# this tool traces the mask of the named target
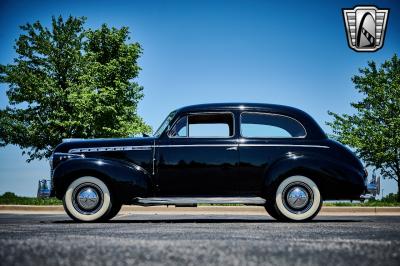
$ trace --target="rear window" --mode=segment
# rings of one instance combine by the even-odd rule
[[[305,137],[306,133],[304,127],[296,120],[287,116],[274,114],[254,113],[250,113],[246,112],[241,114],[241,134],[243,137],[254,138],[298,138]]]

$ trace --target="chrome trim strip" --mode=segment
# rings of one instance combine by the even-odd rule
[[[176,144],[178,145],[158,145],[155,147],[236,147],[239,145],[237,144],[184,144],[180,145]]]
[[[156,152],[155,145],[156,147],[155,143],[156,143],[154,139],[153,141],[153,146],[152,161],[152,175],[155,175],[155,163],[156,159],[155,150]]]
[[[151,150],[153,146],[117,146],[113,147],[102,147],[82,148],[78,148],[70,149],[69,152],[70,153],[91,152],[95,152],[114,151],[120,151],[139,150]]]
[[[181,144],[177,145],[155,145],[154,147],[159,147],[163,148],[172,147],[294,147],[317,148],[329,148],[329,146],[317,145],[292,144],[291,144]],[[94,152],[115,151],[145,150],[152,150],[153,146],[117,146],[115,147],[104,147],[82,148],[77,148],[69,150],[69,153]]]
[[[317,145],[293,144],[239,144],[239,148],[240,146],[253,147],[264,147],[262,146],[271,147],[298,147],[315,148],[330,148],[329,146]]]
[[[265,205],[266,200],[260,197],[194,197],[190,198],[182,197],[164,197],[144,198],[138,197],[133,200],[133,204],[148,206],[155,205],[184,205],[207,204],[228,204],[226,203],[234,204],[257,205]]]

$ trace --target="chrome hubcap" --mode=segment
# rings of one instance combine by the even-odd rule
[[[287,200],[286,198],[287,203],[291,208],[295,209],[299,209],[303,208],[307,205],[309,201],[309,197],[307,192],[305,188],[298,186],[294,186],[288,191],[287,196]]]
[[[90,210],[96,207],[98,204],[100,200],[99,196],[95,189],[94,189],[90,187],[86,187],[82,189],[81,189],[78,194],[77,197],[77,202],[79,206],[80,207],[85,210]]]

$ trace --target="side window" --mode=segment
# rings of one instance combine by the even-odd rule
[[[178,120],[180,121],[178,121],[170,132],[169,135],[172,137],[187,137],[187,125],[188,117],[186,116],[183,117]]]
[[[231,113],[202,113],[198,114],[191,114],[187,116],[183,117],[178,121],[170,132],[170,137],[191,137],[195,138],[197,137],[202,138],[210,137],[208,138],[217,137],[229,137],[234,135],[233,116]]]
[[[254,113],[241,113],[241,134],[243,137],[264,138],[278,138],[305,137],[306,133],[304,127],[296,120],[292,118],[286,116],[270,114]]]

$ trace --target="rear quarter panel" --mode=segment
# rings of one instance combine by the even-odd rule
[[[309,177],[317,184],[321,191],[324,200],[345,199],[358,199],[365,189],[365,173],[362,165],[354,155],[339,144],[333,142],[328,139],[324,141],[312,142],[305,142],[298,147],[293,146],[275,147],[268,147],[268,151],[270,164],[263,169],[265,169],[263,181],[264,195],[271,195],[272,192],[284,178],[294,175],[303,175]]]

